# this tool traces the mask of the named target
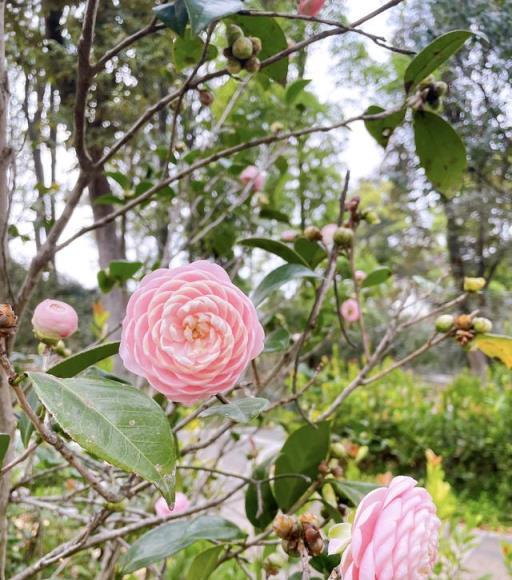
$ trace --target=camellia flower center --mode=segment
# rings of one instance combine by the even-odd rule
[[[192,342],[198,339],[206,339],[210,335],[211,327],[211,322],[203,315],[196,316],[190,315],[184,319],[184,335],[187,341]]]

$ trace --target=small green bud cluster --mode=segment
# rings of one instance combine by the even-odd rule
[[[490,333],[494,327],[490,319],[482,317],[473,317],[467,314],[462,314],[458,316],[448,315],[442,315],[437,318],[435,322],[436,331],[440,333],[453,333],[457,341],[464,346],[470,342],[474,338],[476,334],[483,334]]]
[[[226,36],[228,47],[224,50],[224,54],[228,60],[227,69],[230,74],[238,74],[243,69],[251,73],[259,72],[261,64],[257,55],[261,52],[262,48],[261,40],[257,37],[247,37],[239,26],[230,23],[226,28]]]
[[[419,84],[417,91],[409,100],[409,105],[415,110],[424,110],[426,107],[432,110],[438,110],[441,106],[443,97],[445,96],[448,90],[448,85],[443,81],[435,81],[434,77],[430,75]]]

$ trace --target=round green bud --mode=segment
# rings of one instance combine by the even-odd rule
[[[378,215],[375,211],[371,210],[368,210],[363,213],[362,217],[368,224],[372,225],[376,225],[380,223],[380,219]]]
[[[343,443],[339,442],[336,442],[331,445],[331,453],[336,457],[340,459],[341,458],[346,458],[347,455],[345,447]]]
[[[262,49],[262,43],[260,38],[256,37],[250,37],[253,47],[253,55],[256,55],[260,53]]]
[[[450,315],[441,315],[436,319],[435,324],[436,331],[440,333],[445,333],[449,331],[453,328],[454,322],[455,321],[454,316]]]
[[[226,36],[227,42],[230,46],[236,42],[240,38],[244,36],[242,29],[238,26],[233,24],[229,24],[226,28]]]
[[[240,37],[232,44],[232,48],[233,56],[238,59],[243,60],[250,59],[253,54],[253,45],[250,39],[245,37]]]
[[[314,226],[308,226],[304,231],[304,237],[309,240],[312,241],[319,241],[322,239],[322,235],[320,230],[318,227]]]
[[[344,227],[340,227],[335,230],[333,236],[333,240],[336,245],[345,248],[349,247],[352,245],[354,237],[354,233],[352,229]]]
[[[485,287],[486,283],[485,278],[481,277],[464,277],[464,291],[469,292],[477,292],[481,290]]]
[[[242,65],[241,64],[238,60],[232,59],[228,59],[227,65],[227,69],[230,74],[234,75],[240,73],[242,69]]]
[[[244,69],[251,73],[255,73],[259,71],[261,66],[261,62],[260,61],[257,57],[254,56],[250,58],[244,63]]]
[[[492,331],[493,326],[492,322],[488,319],[483,317],[475,317],[473,320],[473,328],[477,334],[481,334],[488,333]]]

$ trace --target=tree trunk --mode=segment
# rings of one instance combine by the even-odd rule
[[[7,70],[5,56],[5,30],[4,26],[5,0],[0,0],[0,303],[6,302],[10,296],[7,268],[7,236],[9,200],[8,171],[12,153],[8,143],[8,130],[7,132],[9,92]],[[4,461],[11,461],[15,427],[15,418],[12,404],[11,389],[4,371],[0,365],[0,432],[10,434],[11,442]],[[8,527],[7,511],[10,491],[10,478],[7,473],[0,481],[0,580],[5,580],[6,554]],[[0,337],[0,348],[5,348],[4,339]]]

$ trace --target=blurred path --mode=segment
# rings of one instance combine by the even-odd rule
[[[490,532],[476,532],[477,537],[479,537],[479,543],[470,553],[466,560],[465,565],[467,570],[462,576],[462,580],[476,580],[484,578],[491,580],[506,580],[510,578],[503,563],[503,559],[501,549],[501,542],[506,541],[512,544],[512,536],[499,534]]]

